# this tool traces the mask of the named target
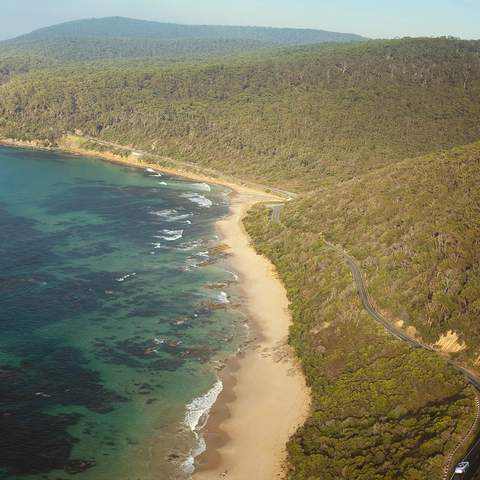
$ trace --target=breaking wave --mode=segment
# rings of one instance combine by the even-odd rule
[[[187,459],[183,464],[182,467],[185,473],[192,475],[194,471],[195,458],[203,453],[206,448],[206,443],[200,431],[205,427],[211,409],[217,400],[223,389],[223,384],[219,379],[215,384],[206,394],[195,399],[188,405],[184,421],[185,424],[195,436],[197,440],[197,444],[192,449]]]
[[[204,196],[199,194],[193,193],[187,193],[180,195],[185,198],[186,198],[192,202],[203,208],[208,208],[212,207],[213,203],[213,202]]]

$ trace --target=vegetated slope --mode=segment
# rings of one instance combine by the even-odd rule
[[[407,39],[332,46],[294,47],[277,56],[261,55],[248,59],[191,66],[182,64],[163,68],[155,64],[128,63],[86,69],[73,67],[35,72],[14,79],[0,89],[0,133],[13,137],[54,139],[77,128],[93,136],[197,162],[252,179],[300,189],[348,178],[405,158],[478,140],[480,134],[480,43],[445,39]]]
[[[0,42],[0,57],[11,56],[35,55],[41,58],[49,58],[64,61],[92,61],[100,59],[133,58],[153,57],[171,59],[207,58],[211,56],[229,55],[288,45],[295,45],[328,42],[349,42],[363,40],[359,35],[344,34],[319,30],[252,27],[209,26],[181,25],[147,21],[118,17],[90,19],[69,22],[41,29],[8,41]]]
[[[439,357],[421,350],[415,350],[391,336],[363,311],[349,270],[338,256],[322,242],[320,235],[304,225],[303,215],[322,228],[313,211],[303,209],[305,204],[293,201],[282,214],[282,225],[270,221],[270,211],[259,207],[249,214],[245,224],[258,250],[272,260],[287,288],[294,322],[290,338],[301,359],[308,382],[312,389],[312,412],[306,423],[289,442],[290,480],[332,479],[383,480],[441,478],[446,458],[472,425],[475,416],[474,395],[463,379]]]
[[[193,60],[230,55],[242,54],[274,48],[276,45],[265,42],[252,40],[221,39],[202,39],[164,40],[133,38],[106,39],[100,38],[67,38],[63,39],[30,40],[6,44],[0,44],[0,58],[11,57],[21,57],[28,53],[40,59],[50,59],[62,62],[89,62],[108,59],[132,59],[148,58],[161,59],[165,61]]]
[[[292,222],[301,230],[318,236],[323,231],[328,239],[343,246],[362,263],[373,298],[387,316],[407,327],[414,327],[423,340],[439,349],[453,353],[470,367],[477,367],[480,356],[480,209],[480,142],[470,145],[405,161],[308,196],[285,211],[286,222]]]
[[[322,30],[285,28],[229,26],[197,25],[184,25],[140,20],[122,17],[107,17],[72,21],[36,30],[28,34],[18,37],[14,41],[27,40],[35,40],[77,38],[151,38],[159,40],[200,39],[226,39],[249,40],[272,42],[283,44],[304,44],[326,42],[344,42],[362,40],[361,36],[353,34],[332,32]]]
[[[38,70],[44,68],[51,68],[58,65],[58,63],[51,59],[42,59],[35,56],[25,55],[27,56],[7,56],[0,59],[0,84],[5,83],[16,75],[21,75],[29,72],[33,70]]]

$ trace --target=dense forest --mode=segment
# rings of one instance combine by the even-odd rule
[[[480,143],[406,160],[342,183],[316,190],[285,206],[280,226],[269,221],[269,212],[260,208],[250,214],[246,224],[259,250],[273,260],[288,289],[295,323],[290,339],[301,357],[314,394],[313,413],[306,425],[290,442],[291,479],[330,478],[407,479],[440,478],[441,459],[450,447],[440,439],[449,437],[447,424],[458,425],[460,407],[468,404],[458,376],[435,355],[411,349],[390,337],[361,310],[350,272],[336,253],[323,242],[323,238],[341,246],[361,261],[373,300],[389,318],[438,350],[450,353],[454,359],[475,368],[480,354],[480,337],[478,327],[480,289],[479,254],[480,222]]]
[[[46,59],[33,56],[8,56],[0,58],[0,85],[6,82],[16,75],[21,75],[27,73],[32,70],[38,70],[44,68],[50,68],[59,65],[56,61],[50,59]]]
[[[404,328],[413,327],[422,340],[475,366],[480,355],[480,328],[477,320],[480,316],[480,179],[480,142],[446,151],[406,160],[339,185],[316,192],[287,207],[285,223],[313,235],[324,234],[327,239],[343,247],[360,261],[367,276],[370,290],[378,306]]]
[[[83,64],[74,62],[70,47],[55,58],[41,50],[31,57],[18,53],[0,58],[0,137],[41,141],[46,145],[62,145],[66,134],[75,132],[150,152],[153,158],[167,156],[299,193],[283,210],[280,225],[269,221],[269,211],[258,206],[245,221],[258,249],[273,261],[288,290],[294,322],[290,340],[299,355],[313,393],[312,415],[289,444],[291,480],[320,478],[405,479],[438,478],[449,453],[472,423],[474,394],[463,378],[436,354],[413,350],[386,334],[362,309],[348,268],[323,241],[323,237],[344,247],[361,262],[374,301],[386,316],[427,343],[474,369],[480,354],[480,332],[476,323],[480,311],[479,220],[480,141],[480,42],[441,38],[293,46],[267,50],[225,52],[221,59],[210,56],[194,63],[177,52],[166,62],[168,55]],[[140,46],[151,40],[138,39]]]
[[[88,38],[67,38],[65,39],[48,39],[40,41],[32,40],[0,45],[0,57],[21,57],[27,53],[41,59],[46,59],[67,62],[89,62],[110,59],[133,59],[150,58],[174,63],[183,60],[203,60],[213,57],[228,56],[276,48],[276,44],[260,41],[242,39],[164,40],[133,38],[106,39]]]
[[[154,62],[117,63],[99,64],[88,69],[74,66],[45,69],[15,77],[0,89],[0,129],[4,136],[57,139],[65,133],[80,129],[88,134],[119,143],[130,144],[159,154],[179,157],[255,179],[302,190],[348,178],[405,158],[475,141],[480,135],[480,42],[466,42],[444,39],[407,40],[398,41],[299,47],[285,50],[281,54],[244,56],[230,61],[162,66]]]

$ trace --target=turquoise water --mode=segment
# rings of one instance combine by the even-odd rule
[[[228,196],[224,188],[200,184],[150,171],[130,169],[87,158],[10,148],[0,148],[0,479],[166,479],[183,478],[182,467],[197,439],[185,422],[186,406],[210,390],[215,381],[211,363],[237,348],[242,330],[242,317],[226,304],[235,296],[227,260],[209,251],[217,242],[213,223],[228,212]],[[190,408],[189,421],[197,424],[205,402],[197,400]],[[208,403],[215,398],[215,391],[203,399]]]

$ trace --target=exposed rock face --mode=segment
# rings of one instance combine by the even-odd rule
[[[450,353],[456,353],[465,349],[466,347],[464,343],[459,341],[458,334],[450,329],[446,334],[442,335],[436,343],[435,346],[439,347],[443,352]]]

